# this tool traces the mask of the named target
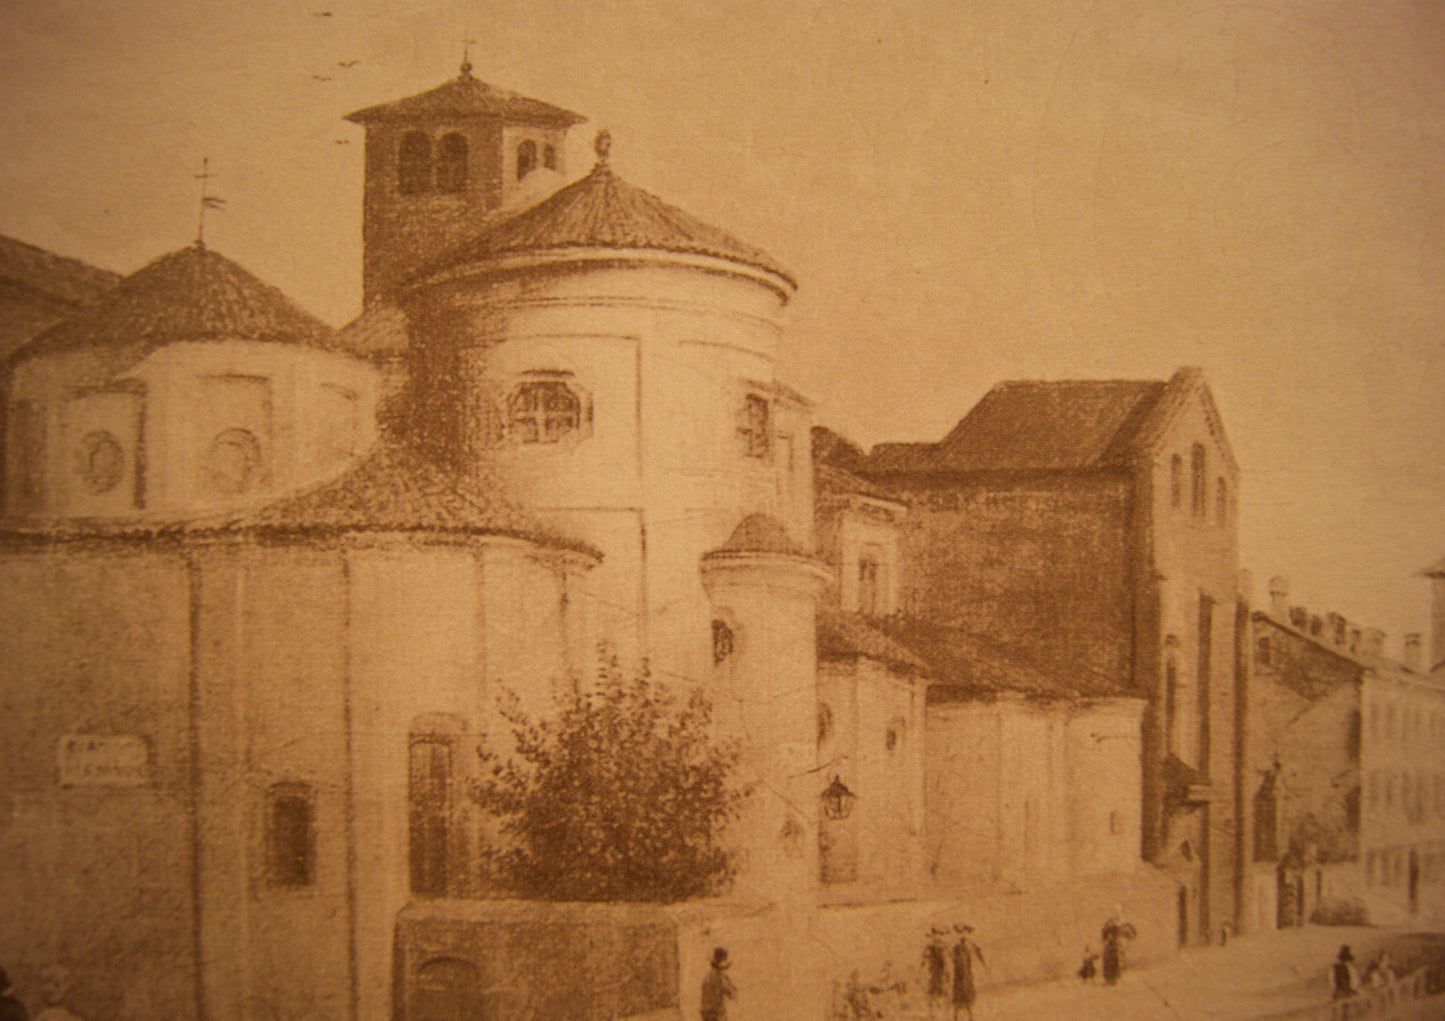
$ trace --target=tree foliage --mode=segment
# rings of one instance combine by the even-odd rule
[[[473,798],[500,821],[506,841],[486,854],[494,871],[521,896],[550,900],[671,902],[716,893],[733,876],[736,862],[720,841],[725,826],[737,813],[745,794],[733,781],[738,755],[737,747],[716,745],[710,738],[711,705],[698,690],[684,700],[646,676],[626,678],[612,661],[602,670],[594,689],[563,697],[553,718],[532,721],[513,702],[502,707],[515,741],[515,752],[505,759],[483,748],[484,775],[473,787]]]

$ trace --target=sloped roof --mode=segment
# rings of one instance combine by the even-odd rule
[[[1031,469],[1048,470],[1097,467],[1125,463],[1141,426],[1162,395],[1166,384],[1154,381],[1012,381],[999,384],[984,397],[938,445],[936,456],[941,465],[954,470]]]
[[[509,256],[577,249],[653,250],[714,257],[765,270],[796,286],[795,279],[766,253],[618,178],[604,161],[600,161],[589,174],[530,207],[483,228],[482,232],[419,274],[418,279],[451,267]]]
[[[411,346],[407,317],[402,310],[387,302],[375,302],[365,308],[361,314],[335,332],[334,343],[337,348],[359,355],[384,357],[404,353]]]
[[[1132,458],[1155,448],[1179,412],[1196,393],[1201,394],[1209,421],[1224,457],[1233,464],[1233,456],[1199,368],[1181,368],[1168,380],[1131,380],[1008,381],[996,385],[939,443],[894,443],[875,446],[861,472],[870,475],[894,473],[1087,470],[1127,466]]]
[[[827,607],[820,607],[817,614],[817,652],[819,659],[851,659],[857,657],[870,658],[893,667],[924,673],[931,672],[928,664],[909,647],[881,631],[861,615]]]
[[[586,120],[582,115],[547,103],[483,83],[472,76],[470,65],[464,64],[458,76],[433,89],[398,100],[361,109],[346,115],[347,120],[358,123],[389,120],[496,118],[508,121],[567,127]]]
[[[0,536],[57,540],[97,537],[178,538],[238,534],[311,537],[363,533],[400,533],[446,535],[482,535],[515,538],[598,556],[596,549],[543,525],[492,485],[456,476],[397,442],[384,442],[343,475],[301,493],[256,508],[177,521],[88,519],[48,521],[11,520],[0,529]]]
[[[825,463],[815,463],[814,468],[815,493],[855,494],[900,503],[904,501],[903,497],[894,492],[852,473]]]
[[[983,636],[962,629],[909,618],[891,618],[876,624],[888,635],[916,653],[928,666],[929,672],[938,682],[930,692],[930,698],[946,700],[950,698],[978,698],[1008,692],[1044,699],[1072,699],[1129,696],[1133,694],[1117,679],[1080,673],[1061,678],[1021,662]]]
[[[1422,576],[1431,577],[1445,577],[1445,558],[1419,572]]]
[[[56,255],[38,247],[0,235],[0,280],[8,281],[55,300],[78,307],[98,300],[120,281],[120,275],[88,264],[76,259]]]
[[[197,244],[162,256],[123,280],[90,309],[47,330],[18,350],[21,356],[91,347],[153,348],[175,341],[242,339],[331,347],[332,330],[277,290],[219,254]]]

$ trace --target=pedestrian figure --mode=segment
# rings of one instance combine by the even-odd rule
[[[944,940],[945,930],[933,926],[929,934],[929,941],[925,949],[923,957],[927,977],[926,986],[928,1001],[928,1016],[933,1018],[942,1014],[948,998],[947,978],[948,956]]]
[[[1115,985],[1122,974],[1123,942],[1136,937],[1136,930],[1130,923],[1118,921],[1117,916],[1113,916],[1105,924],[1101,932],[1101,938],[1103,943],[1102,960],[1104,981],[1108,985]]]
[[[953,982],[952,993],[953,1021],[958,1021],[961,1010],[965,1012],[970,1021],[972,1021],[972,1007],[976,994],[972,965],[972,958],[976,955],[981,965],[984,961],[980,948],[967,935],[974,930],[970,925],[956,925],[954,930],[960,935],[952,950]]]
[[[1083,961],[1078,972],[1079,978],[1086,983],[1092,982],[1097,974],[1097,966],[1099,959],[1099,954],[1093,952],[1091,947],[1086,946]]]
[[[1392,983],[1396,977],[1386,949],[1382,948],[1377,955],[1366,968],[1363,980],[1363,985],[1371,989],[1382,988]]]
[[[871,1002],[870,991],[860,980],[858,969],[853,969],[845,990],[844,999],[846,1011],[845,1017],[850,1021],[871,1021],[882,1016],[881,1011],[876,1011]]]
[[[709,973],[703,981],[701,993],[701,1021],[727,1021],[727,1001],[736,996],[736,987],[727,974],[729,966],[728,954],[725,948],[717,947],[713,953]]]
[[[1332,967],[1333,999],[1338,1000],[1354,996],[1359,990],[1359,978],[1353,962],[1353,955],[1349,945],[1342,945]]]
[[[16,997],[8,976],[4,970],[0,968],[0,1021],[29,1021],[29,1014],[23,1003]]]

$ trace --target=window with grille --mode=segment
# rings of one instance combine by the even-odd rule
[[[507,404],[508,436],[514,441],[524,443],[556,443],[579,429],[582,419],[582,404],[578,396],[563,382],[556,380],[535,380],[522,383],[512,391]]]

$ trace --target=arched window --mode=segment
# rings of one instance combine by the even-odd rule
[[[557,151],[554,145],[548,144],[543,147],[542,161],[545,168],[551,170],[557,170]]]
[[[1179,683],[1177,663],[1172,654],[1165,663],[1164,723],[1166,754],[1171,753],[1177,754],[1179,750],[1178,719],[1179,703]]]
[[[410,131],[403,135],[400,143],[398,159],[398,190],[403,194],[421,194],[431,189],[432,166],[431,140],[427,134],[417,131]]]
[[[411,893],[420,896],[444,896],[448,887],[448,822],[452,765],[452,742],[447,737],[431,734],[413,734],[410,741],[409,760],[409,875]]]
[[[314,829],[312,788],[303,783],[275,783],[268,791],[266,809],[266,877],[268,885],[275,887],[300,887],[314,883]]]
[[[1183,458],[1178,454],[1174,454],[1171,459],[1170,498],[1172,508],[1179,508],[1182,503],[1183,481],[1184,472],[1183,465]]]
[[[466,187],[468,175],[468,146],[466,138],[460,133],[453,132],[445,135],[441,138],[438,148],[436,167],[436,186],[439,191],[455,193],[463,191]]]
[[[1192,474],[1192,496],[1191,505],[1193,514],[1198,517],[1204,517],[1207,512],[1207,457],[1204,445],[1195,443],[1192,448],[1191,460]]]
[[[876,616],[882,612],[880,566],[877,554],[871,551],[863,551],[858,562],[858,612],[866,616]]]
[[[712,623],[713,655],[714,663],[719,664],[731,656],[735,646],[735,640],[733,631],[725,621],[714,619]]]
[[[1218,524],[1223,525],[1228,524],[1229,508],[1229,499],[1227,482],[1221,477],[1216,480],[1216,516]]]
[[[523,443],[555,443],[579,429],[581,422],[581,400],[564,382],[556,380],[536,380],[522,383],[512,391],[507,403],[508,435],[512,440]]]
[[[528,139],[518,143],[516,165],[517,177],[519,181],[523,179],[533,170],[537,167],[538,160],[537,147],[534,141]]]

